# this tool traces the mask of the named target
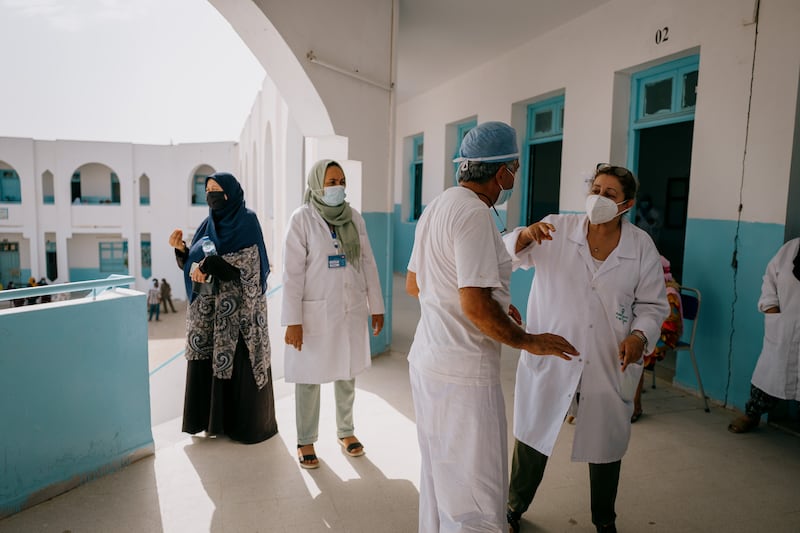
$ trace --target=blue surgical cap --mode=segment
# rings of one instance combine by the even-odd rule
[[[515,160],[519,158],[519,154],[515,130],[510,126],[502,122],[493,121],[483,123],[470,130],[463,138],[459,151],[459,157],[455,158],[454,162],[472,161],[489,162],[499,162]]]

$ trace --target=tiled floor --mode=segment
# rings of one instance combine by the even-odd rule
[[[323,465],[316,471],[300,470],[295,455],[293,387],[277,380],[275,386],[280,435],[258,445],[243,446],[224,439],[203,439],[181,434],[178,419],[155,426],[156,455],[0,522],[1,532],[281,532],[416,532],[419,460],[405,358],[418,314],[417,304],[402,293],[402,278],[395,279],[393,352],[375,358],[373,368],[357,380],[356,421],[358,434],[368,453],[356,459],[345,457],[336,442],[331,386],[323,387],[321,438],[316,448]],[[659,387],[644,396],[645,416],[635,424],[630,449],[624,461],[617,508],[620,532],[799,532],[800,524],[800,438],[765,426],[750,435],[732,435],[725,430],[732,413],[717,407],[705,414],[699,400],[659,380]],[[565,424],[533,508],[523,518],[523,532],[590,532],[587,468],[569,461],[573,427]],[[158,332],[151,330],[151,352],[174,353],[166,325],[182,326],[181,314],[162,316]],[[503,352],[503,380],[510,417],[516,354],[510,349]],[[165,359],[160,358],[151,353],[151,364]]]

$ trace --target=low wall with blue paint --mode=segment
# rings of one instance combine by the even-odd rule
[[[0,517],[38,503],[153,452],[149,398],[147,327],[145,317],[145,295],[119,288],[114,295],[101,296],[94,302],[90,298],[0,310],[0,335],[2,339],[0,383],[4,401],[0,403],[0,449],[3,459],[0,463]]]
[[[115,272],[106,272],[100,271],[99,268],[69,268],[69,280],[72,282],[93,280],[105,278],[111,274],[128,275],[127,271]]]
[[[370,242],[377,265],[385,307],[384,328],[378,336],[370,336],[371,353],[375,355],[386,351],[392,343],[392,289],[393,285],[392,276],[393,272],[391,259],[393,247],[392,242],[392,217],[391,213],[371,212],[362,214],[365,221]]]
[[[413,245],[416,227],[416,221],[410,221],[402,219],[402,206],[399,204],[395,204],[392,219],[393,245],[392,250],[392,256],[393,272],[398,273],[405,274],[410,257]]]
[[[737,231],[737,221],[690,219],[687,224],[683,284],[701,290],[702,300],[695,349],[706,394],[716,401],[742,409],[749,396],[750,379],[760,352],[763,336],[763,315],[757,308],[764,272],[768,263],[783,243],[784,225],[742,222],[738,228],[737,269],[732,267]],[[677,363],[675,381],[691,388],[698,387],[689,358],[680,354]]]

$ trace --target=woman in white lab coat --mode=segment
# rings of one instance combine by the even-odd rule
[[[800,238],[795,238],[784,244],[768,264],[763,279],[761,296],[757,306],[765,315],[763,347],[751,380],[751,395],[745,407],[745,414],[731,422],[727,429],[734,433],[746,433],[758,426],[762,415],[772,409],[779,399],[790,400],[800,400]]]
[[[383,326],[384,305],[376,266],[363,217],[344,200],[346,181],[342,167],[333,160],[320,160],[309,172],[304,204],[293,213],[289,222],[284,248],[282,325],[286,326],[285,381],[296,383],[296,417],[299,466],[308,469],[318,468],[319,464],[313,445],[318,439],[320,384],[333,381],[336,401],[337,435],[344,452],[353,457],[363,455],[365,449],[355,436],[352,413],[355,390],[355,376],[370,366],[369,321],[370,314],[373,334],[378,335]]]
[[[633,206],[638,184],[632,174],[621,166],[599,165],[586,204],[587,214],[551,215],[527,228],[519,228],[504,239],[516,267],[536,269],[527,309],[527,331],[533,333],[549,331],[569,339],[581,355],[571,361],[533,356],[523,350],[518,364],[515,394],[514,425],[515,441],[507,518],[513,531],[518,531],[520,516],[531,504],[568,409],[578,409],[571,460],[589,463],[591,492],[592,520],[598,531],[615,531],[615,501],[622,458],[628,446],[634,395],[642,370],[641,360],[647,346],[656,344],[662,323],[669,312],[659,255],[649,235],[621,216]]]

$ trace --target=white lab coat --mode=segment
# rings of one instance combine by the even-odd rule
[[[329,256],[341,254],[341,246],[337,249],[326,222],[312,205],[304,204],[293,213],[290,219],[284,245],[282,326],[303,324],[303,343],[301,352],[289,345],[285,345],[285,381],[294,383],[317,384],[352,378],[370,366],[370,314],[384,314],[384,305],[376,264],[367,234],[364,220],[356,210],[352,209],[352,220],[358,230],[361,248],[360,271],[348,262],[344,268],[329,268]]]
[[[800,401],[800,283],[793,273],[794,261],[800,247],[800,238],[796,238],[784,244],[768,265],[763,278],[762,291],[758,304],[759,310],[763,312],[768,308],[778,306],[781,313],[765,314],[765,320],[763,346],[752,379],[752,384],[775,398]]]
[[[585,215],[550,215],[543,220],[555,225],[553,240],[531,245],[517,254],[513,253],[520,227],[504,239],[516,267],[536,269],[527,309],[527,331],[534,333],[551,332],[565,337],[582,354],[569,362],[552,356],[539,356],[523,351],[518,364],[515,393],[514,434],[517,439],[546,455],[550,455],[566,414],[579,387],[580,397],[571,460],[594,463],[608,463],[622,459],[628,445],[634,393],[642,372],[642,364],[629,365],[624,373],[620,370],[619,345],[635,328],[642,331],[652,347],[659,338],[661,325],[669,312],[660,257],[650,236],[623,218],[620,242],[598,269],[591,255],[586,239],[588,219]]]

